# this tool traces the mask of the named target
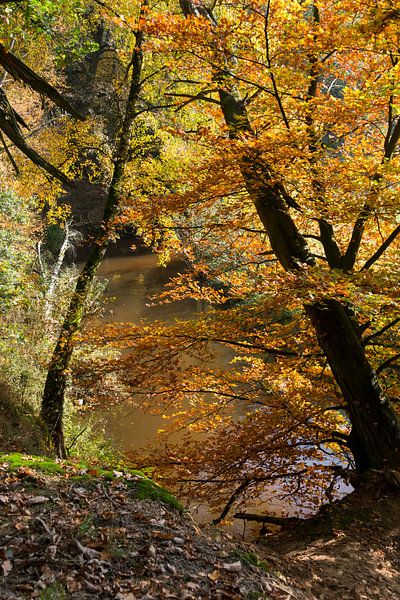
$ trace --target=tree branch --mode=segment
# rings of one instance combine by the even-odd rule
[[[400,225],[398,225],[381,245],[377,250],[365,263],[361,269],[361,271],[369,269],[380,257],[392,243],[400,233]]]
[[[12,165],[17,176],[19,176],[20,172],[18,166],[15,161],[13,157],[9,148],[8,147],[3,135],[1,131],[0,132],[0,141],[3,146],[7,156],[11,164]]]
[[[350,271],[354,266],[361,243],[365,227],[366,222],[371,212],[370,206],[366,203],[362,209],[357,220],[356,220],[348,246],[342,260],[342,267],[344,271]]]
[[[379,330],[371,334],[365,338],[364,337],[363,344],[364,346],[368,345],[369,342],[373,339],[381,335],[386,332],[386,331],[400,322],[400,317],[399,317],[397,318],[396,318],[392,321]]]
[[[377,375],[381,373],[384,370],[388,368],[392,365],[393,362],[397,361],[400,357],[400,353],[398,353],[393,356],[389,358],[375,369],[375,371]]]
[[[233,518],[242,520],[251,521],[276,525],[283,527],[288,526],[293,526],[305,520],[295,517],[280,517],[269,515],[261,515],[250,513],[237,512],[233,516]]]
[[[228,500],[224,508],[220,514],[217,518],[212,521],[213,525],[219,524],[225,517],[236,500],[241,494],[253,481],[252,479],[245,479],[239,486],[232,494]]]
[[[270,11],[270,0],[268,0],[265,16],[265,23],[264,30],[266,49],[266,59],[269,76],[273,87],[275,97],[280,111],[286,128],[290,131],[290,126],[284,109],[278,89],[275,77],[271,67],[271,63],[269,41],[268,31]]]
[[[0,63],[3,67],[15,80],[24,82],[37,92],[46,96],[62,109],[69,113],[75,118],[79,120],[85,120],[85,117],[74,108],[60,93],[43,78],[37,74],[11,52],[6,50],[3,44],[0,43]]]
[[[165,96],[174,97],[178,97],[187,98],[187,101],[177,107],[180,109],[184,107],[191,102],[198,100],[202,100],[208,102],[216,104],[220,107],[220,102],[217,100],[210,97],[204,95],[205,93],[209,93],[215,90],[204,90],[195,95],[186,94],[182,93],[166,93]]]

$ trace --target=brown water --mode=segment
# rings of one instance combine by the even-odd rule
[[[104,259],[99,274],[109,281],[106,295],[110,300],[106,311],[102,320],[107,323],[114,322],[138,322],[143,319],[172,322],[176,319],[195,319],[197,314],[207,310],[207,304],[188,300],[159,306],[151,304],[151,297],[160,292],[171,278],[186,267],[182,261],[174,261],[165,268],[157,266],[157,257],[153,255],[129,255]],[[127,451],[140,448],[148,444],[155,444],[157,430],[165,426],[165,421],[159,416],[146,414],[136,405],[134,397],[131,403],[113,406],[101,412],[101,421],[105,423],[106,435],[123,450]],[[229,363],[234,355],[231,350],[221,347],[216,358],[216,366],[229,369]],[[206,504],[194,509],[194,517],[200,522],[210,521],[212,517]],[[288,508],[269,500],[267,505],[257,507],[261,512],[268,507],[269,512],[279,513]],[[237,520],[231,532],[239,535],[243,534],[244,524]],[[252,536],[258,528],[247,525],[246,535]]]
[[[108,307],[101,321],[108,323],[113,322],[132,322],[137,323],[144,318],[151,321],[160,320],[172,323],[176,319],[195,319],[198,314],[207,310],[206,303],[187,300],[169,304],[158,305],[151,302],[151,297],[162,291],[166,283],[176,274],[183,271],[186,265],[181,261],[173,261],[166,267],[158,267],[156,255],[145,255],[132,254],[108,258],[103,261],[99,274],[109,281],[106,295],[109,299]],[[105,425],[106,436],[124,451],[134,450],[150,444],[156,444],[157,430],[166,426],[161,415],[150,415],[143,412],[134,397],[131,402],[106,408],[98,414],[100,419]],[[272,494],[263,498],[262,504],[255,509],[248,508],[248,512],[278,514],[284,513],[293,514],[300,509],[287,503],[275,502]],[[227,369],[234,354],[228,348],[219,347],[215,361],[215,366]],[[209,521],[216,515],[211,515],[207,505],[201,505],[193,511],[195,517],[200,523]],[[235,521],[230,530],[233,534],[243,536],[245,530],[243,522]],[[247,525],[246,537],[253,537],[260,527]],[[343,486],[343,493],[349,490]]]
[[[183,271],[186,265],[181,261],[173,261],[166,267],[158,267],[156,255],[132,255],[108,258],[103,261],[99,273],[100,277],[106,277],[109,282],[106,296],[114,298],[104,318],[105,322],[120,321],[138,322],[142,318],[171,322],[176,318],[192,318],[198,313],[206,310],[205,304],[188,300],[159,306],[155,305],[150,306],[151,297],[163,290],[166,283],[176,274]]]
[[[158,305],[150,301],[152,297],[163,290],[166,283],[176,274],[184,269],[185,265],[180,261],[173,261],[166,267],[159,267],[155,255],[132,255],[130,256],[107,258],[102,264],[99,275],[106,278],[109,282],[106,295],[109,299],[108,310],[104,313],[103,322],[128,322],[137,323],[142,319],[153,321],[162,320],[171,323],[176,319],[192,319],[208,308],[205,303],[187,300],[169,304]],[[102,416],[106,423],[106,433],[125,451],[133,450],[155,442],[157,430],[166,426],[162,416],[145,414],[137,404],[141,401],[133,397],[132,402],[103,411]],[[234,353],[221,347],[216,362],[216,366],[227,368]]]

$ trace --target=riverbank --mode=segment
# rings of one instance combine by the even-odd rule
[[[281,572],[290,576],[307,597],[328,600],[397,600],[400,596],[400,510],[399,473],[389,471],[385,473],[371,471],[358,485],[355,491],[330,507],[325,506],[316,517],[272,536],[264,538],[261,544],[264,549],[260,554],[276,553],[279,557]]]
[[[0,561],[3,576],[0,585],[0,597],[4,600],[20,600],[34,597],[44,600],[87,599],[140,600],[165,599],[249,599],[264,598],[305,600],[305,596],[273,564],[259,560],[252,546],[236,544],[216,530],[200,531],[170,495],[137,472],[99,469],[100,467],[15,455],[0,457],[0,473],[1,535]]]
[[[0,456],[0,563],[2,570],[0,597],[4,600],[21,600],[33,598],[44,600],[90,599],[109,600],[208,599],[256,600],[337,600],[396,600],[400,594],[399,563],[400,524],[399,520],[400,500],[398,493],[386,486],[377,494],[375,484],[349,497],[331,512],[326,511],[318,519],[264,538],[253,544],[235,542],[223,531],[211,526],[200,530],[171,495],[139,472],[121,468],[104,468],[94,465],[13,454]]]

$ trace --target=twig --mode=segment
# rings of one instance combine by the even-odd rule
[[[67,454],[74,445],[80,436],[87,430],[88,426],[87,424],[73,439],[72,443],[66,448]]]
[[[20,172],[20,171],[9,149],[1,131],[0,132],[0,140],[3,146],[9,160],[12,165],[17,176],[19,176]]]

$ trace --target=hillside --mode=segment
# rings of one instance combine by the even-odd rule
[[[3,600],[37,598],[45,600],[84,599],[90,598],[124,600],[163,598],[180,598],[189,600],[196,598],[234,599],[245,598],[306,598],[303,594],[294,590],[289,580],[269,563],[260,561],[250,548],[238,545],[216,533],[203,534],[184,512],[177,501],[137,471],[109,471],[71,463],[54,462],[48,459],[13,454],[2,456],[0,478],[2,580],[0,584],[0,596]]]
[[[11,454],[0,456],[1,549],[0,556],[3,576],[0,585],[0,597],[5,600],[36,598],[43,600],[87,599],[144,600],[171,598],[191,600],[204,599],[287,599],[308,600],[341,598],[365,600],[396,599],[400,595],[399,561],[400,524],[399,517],[400,499],[382,488],[380,496],[372,497],[366,488],[361,494],[350,496],[345,503],[333,512],[326,511],[318,518],[282,532],[262,538],[254,545],[241,543],[213,527],[200,530],[172,495],[137,471],[104,469],[75,462],[55,461],[47,458]]]

